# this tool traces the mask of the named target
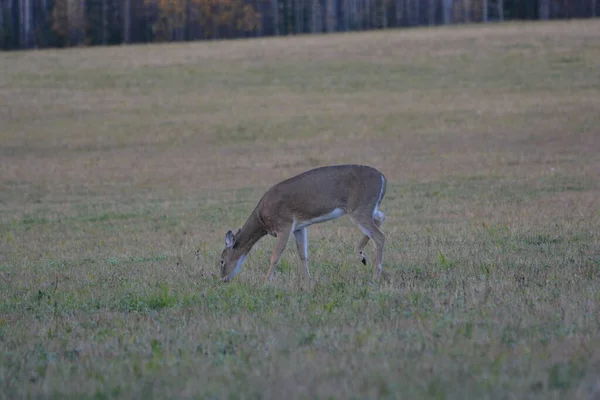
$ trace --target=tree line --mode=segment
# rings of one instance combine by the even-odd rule
[[[0,0],[0,48],[7,50],[54,47],[82,46],[200,40],[365,30],[431,25],[527,19],[543,19],[595,18],[600,10],[600,0]]]

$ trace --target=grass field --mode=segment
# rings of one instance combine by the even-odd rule
[[[158,397],[301,399],[389,398],[600,399],[600,20],[424,29],[241,41],[1,53],[0,65],[0,398],[50,397],[139,398]],[[308,228],[313,283],[306,280],[292,241],[270,286],[264,283],[273,237],[258,242],[235,281],[223,285],[215,277],[226,231],[241,226],[265,190],[277,181],[318,165],[362,162],[379,168],[389,180],[381,210],[386,213],[384,266],[393,280],[370,287],[371,265],[363,266],[352,250],[362,233],[346,218]]]

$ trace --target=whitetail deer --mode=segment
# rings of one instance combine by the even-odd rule
[[[365,236],[358,242],[355,249],[366,266],[366,260],[363,250],[371,238],[376,245],[376,253],[373,274],[377,279],[383,271],[382,264],[385,236],[379,228],[385,219],[384,214],[378,210],[386,190],[386,180],[383,174],[372,167],[359,165],[339,165],[321,167],[307,171],[272,186],[262,197],[242,228],[235,235],[230,229],[225,236],[225,248],[222,253],[220,263],[222,280],[226,282],[234,278],[241,268],[244,261],[251,249],[259,239],[268,234],[277,238],[270,260],[270,266],[266,279],[270,282],[291,234],[295,237],[298,252],[309,279],[307,227],[313,224],[335,219],[345,214],[361,229]]]

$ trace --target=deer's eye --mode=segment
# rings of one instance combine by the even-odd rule
[[[222,258],[220,261],[220,265],[223,266],[224,266],[224,261]]]

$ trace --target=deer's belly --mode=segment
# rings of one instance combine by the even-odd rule
[[[335,208],[334,210],[327,214],[311,218],[312,219],[298,220],[294,219],[294,227],[293,231],[302,229],[309,226],[313,224],[320,223],[336,219],[344,215],[344,211],[340,208]]]

